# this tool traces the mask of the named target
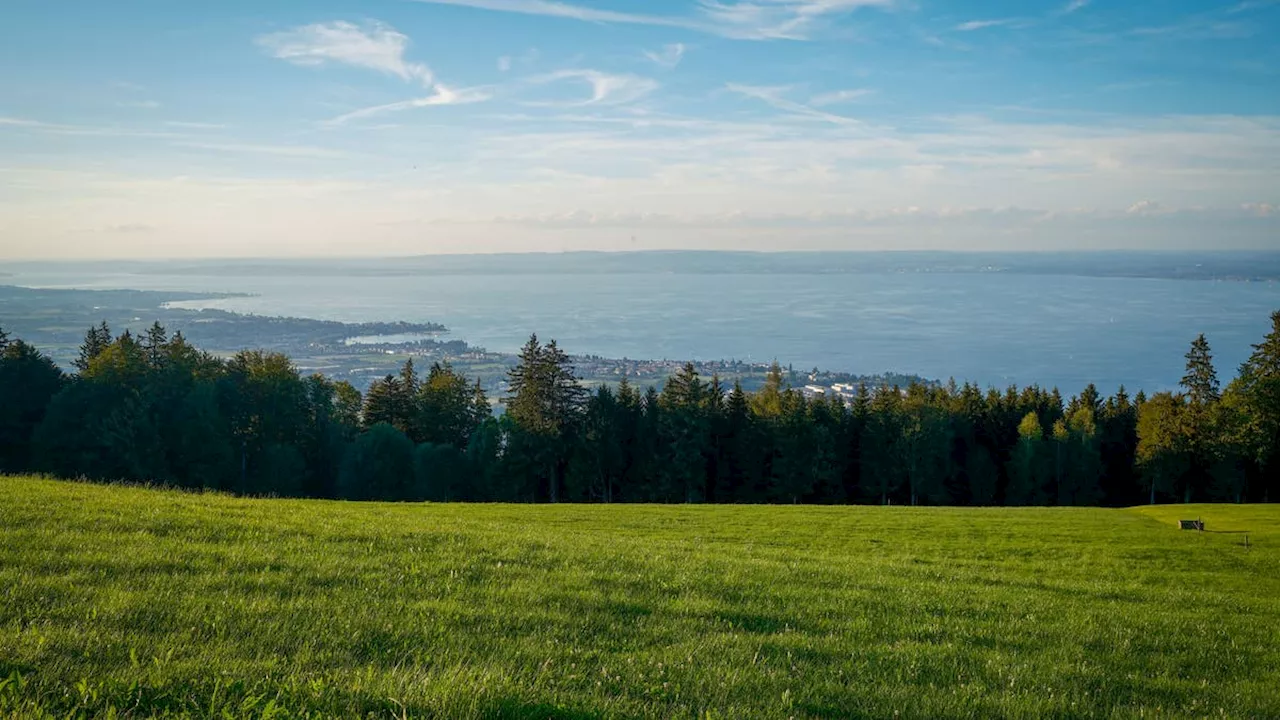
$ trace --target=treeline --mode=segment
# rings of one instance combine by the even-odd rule
[[[844,503],[995,505],[1128,505],[1148,502],[1273,501],[1280,495],[1280,315],[1276,312],[1272,328],[1223,392],[1203,335],[1192,343],[1180,392],[1102,397],[1092,384],[1070,399],[1037,387],[981,390],[976,385],[861,387],[851,403],[836,397],[809,398],[788,385],[776,364],[762,390],[751,393],[702,377],[689,364],[658,389],[622,384],[587,392],[558,344],[531,338],[510,373],[505,412],[495,416],[482,388],[444,363],[422,372],[409,360],[400,373],[376,381],[363,396],[351,384],[316,375],[304,378],[284,355],[247,350],[225,360],[201,351],[157,324],[140,338],[126,332],[115,338],[105,323],[88,331],[70,375],[29,344],[0,332],[0,472],[38,471],[64,477],[137,481],[248,494],[401,501]]]

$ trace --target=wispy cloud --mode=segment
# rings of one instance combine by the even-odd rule
[[[967,32],[996,27],[1009,26],[1019,22],[1017,18],[1005,18],[1001,19],[973,20],[958,24],[953,29],[960,32]]]
[[[645,51],[644,56],[656,64],[665,68],[671,69],[676,67],[682,59],[686,49],[685,45],[681,43],[667,44],[659,51]]]
[[[224,124],[201,122],[175,121],[166,121],[164,124],[171,127],[188,129],[203,130],[215,130],[226,129],[228,126]]]
[[[695,14],[684,16],[658,15],[607,10],[552,0],[416,0],[423,3],[462,6],[487,10],[572,19],[585,22],[654,25],[680,28],[737,39],[763,40],[768,39],[805,39],[824,19],[868,7],[888,8],[897,4],[898,0],[741,0],[734,2],[722,2],[718,0],[698,0]]]
[[[497,61],[497,69],[501,72],[509,72],[512,66],[512,60],[510,56],[500,56]]]
[[[875,91],[868,89],[847,89],[823,93],[814,96],[810,98],[809,103],[811,106],[818,107],[847,103],[860,99],[872,94]]]
[[[726,89],[743,96],[762,101],[769,105],[794,115],[811,118],[839,125],[856,125],[861,124],[857,120],[819,110],[812,106],[786,99],[782,96],[791,89],[787,87],[769,86],[759,86],[731,83],[726,85]]]
[[[589,84],[591,88],[591,96],[587,100],[566,102],[534,101],[526,104],[549,106],[565,105],[570,106],[581,106],[601,104],[617,105],[632,102],[657,89],[660,85],[652,79],[634,75],[611,74],[593,70],[577,69],[559,71],[531,79],[535,84],[545,84],[569,80],[577,80]]]
[[[1256,34],[1258,30],[1254,25],[1243,22],[1219,21],[1209,21],[1202,18],[1191,18],[1184,21],[1167,25],[1155,26],[1145,26],[1132,29],[1129,34],[1133,36],[1174,40],[1227,40],[1249,37]]]
[[[426,65],[407,61],[404,56],[409,43],[407,36],[380,22],[373,22],[360,26],[344,21],[318,23],[258,37],[257,43],[274,57],[302,66],[318,66],[332,63],[343,64],[388,73],[406,80],[417,80],[429,85],[433,77]]]
[[[323,159],[343,159],[355,157],[354,153],[322,147],[295,145],[275,145],[236,143],[226,143],[184,141],[171,143],[175,146],[220,152],[258,154],[287,157]]]
[[[293,30],[261,36],[258,43],[275,57],[300,65],[319,65],[335,63],[379,71],[397,76],[407,81],[418,81],[433,91],[432,95],[368,107],[349,112],[327,121],[326,125],[335,126],[354,120],[412,108],[467,104],[485,101],[493,97],[488,91],[478,88],[456,89],[438,82],[426,64],[407,61],[404,55],[409,44],[408,37],[383,23],[373,22],[360,26],[347,22],[340,21],[303,26]]]
[[[0,128],[8,127],[24,131],[55,135],[76,136],[166,138],[184,137],[177,133],[109,126],[89,126],[52,123],[24,118],[8,117],[0,117]]]
[[[362,119],[409,109],[437,106],[472,104],[489,100],[493,95],[484,88],[470,88],[454,89],[436,83],[434,94],[430,96],[365,108],[347,113],[327,121],[328,125],[334,126],[344,124],[352,120]]]
[[[157,109],[162,106],[158,101],[150,100],[145,101],[118,102],[116,107],[138,109]]]
[[[1245,0],[1225,10],[1227,14],[1236,14],[1268,7],[1280,4],[1280,0]]]
[[[1069,14],[1081,10],[1090,4],[1091,0],[1072,0],[1063,7],[1061,12],[1064,14]]]

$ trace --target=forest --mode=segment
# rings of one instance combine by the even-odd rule
[[[1103,397],[1092,384],[1071,397],[1038,387],[980,388],[972,384],[861,387],[852,403],[836,397],[809,398],[789,384],[776,364],[763,388],[749,393],[686,366],[657,388],[627,382],[587,391],[558,344],[531,337],[508,376],[510,391],[496,416],[481,386],[443,362],[421,370],[411,360],[361,393],[349,383],[315,375],[304,377],[284,354],[247,350],[222,360],[156,323],[142,335],[114,334],[105,322],[88,330],[70,374],[35,347],[0,330],[0,473],[38,472],[65,478],[137,482],[248,495],[398,501],[893,504],[920,505],[1129,505],[1164,502],[1271,502],[1280,496],[1280,310],[1269,331],[1223,389],[1203,334],[1191,342],[1179,391]]]

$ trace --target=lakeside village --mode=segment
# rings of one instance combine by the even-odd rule
[[[351,367],[341,362],[299,363],[301,370],[319,372],[348,380],[362,391],[376,379],[396,372],[411,357],[422,370],[437,362],[447,362],[469,377],[477,378],[493,399],[504,397],[508,390],[506,373],[517,361],[516,354],[491,352],[460,340],[443,341],[432,338],[396,339],[398,342],[370,342],[366,339],[345,345],[343,352],[365,358],[376,358],[376,362]],[[635,385],[659,387],[686,364],[687,360],[614,358],[571,354],[570,359],[579,378],[589,387],[604,385],[616,386],[624,377]],[[905,387],[914,382],[936,384],[919,376],[897,373],[859,374],[812,369],[806,372],[784,365],[784,376],[789,384],[809,397],[836,396],[851,404],[861,383],[869,387],[894,386]],[[722,359],[693,361],[694,369],[704,378],[719,377],[727,394],[738,381],[747,392],[761,389],[773,363]]]

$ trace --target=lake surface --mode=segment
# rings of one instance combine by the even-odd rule
[[[178,303],[182,307],[215,307],[233,311],[351,321],[435,321],[449,326],[450,336],[497,351],[516,351],[532,331],[573,353],[636,358],[777,360],[804,370],[812,367],[861,373],[896,371],[996,385],[1036,383],[1074,393],[1091,381],[1108,393],[1122,383],[1132,391],[1172,388],[1181,378],[1187,345],[1201,331],[1209,337],[1224,385],[1270,327],[1269,313],[1280,308],[1280,283],[1149,279],[987,273],[715,274],[625,273],[369,274],[261,272],[237,274],[213,267],[205,274],[187,264],[181,273],[133,272],[119,265],[41,266],[12,265],[7,283],[44,287],[119,288],[249,293],[253,296]]]

